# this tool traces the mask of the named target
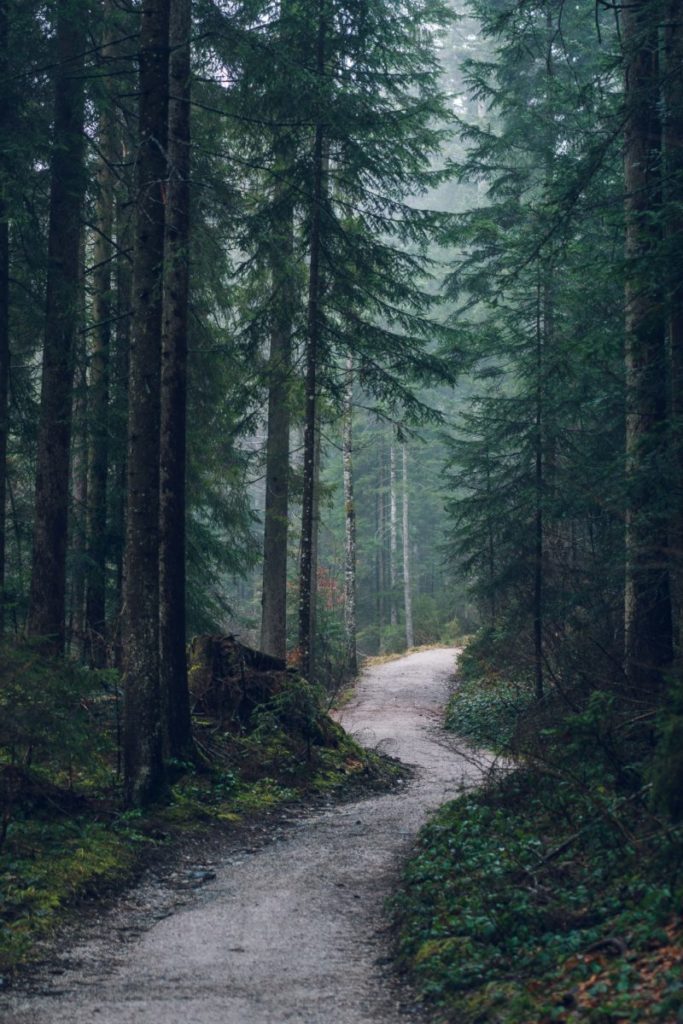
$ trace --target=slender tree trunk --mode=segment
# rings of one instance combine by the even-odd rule
[[[117,288],[116,344],[113,367],[111,419],[113,500],[110,533],[114,550],[115,574],[113,608],[111,631],[112,659],[115,667],[122,669],[122,641],[123,580],[127,494],[127,439],[129,357],[131,336],[133,283],[131,253],[133,245],[133,205],[127,200],[117,202],[117,241],[119,249],[116,266]],[[122,154],[125,160],[125,148]]]
[[[544,413],[543,401],[544,395],[544,340],[542,312],[542,287],[539,279],[537,298],[535,426],[534,439],[535,454],[534,491],[535,510],[534,517],[534,551],[533,618],[535,695],[537,700],[542,700],[544,693],[543,637],[544,529],[544,474],[543,451]]]
[[[671,375],[670,391],[671,401],[672,435],[676,475],[674,490],[677,499],[672,526],[671,544],[677,627],[677,653],[679,664],[683,659],[683,280],[680,273],[681,251],[683,247],[683,212],[680,199],[683,189],[683,14],[678,0],[669,0],[666,17],[665,42],[666,65],[662,76],[664,117],[663,128],[664,161],[666,186],[664,196],[666,207],[666,261],[669,269],[667,298]]]
[[[495,626],[497,615],[497,607],[495,585],[495,547],[494,530],[492,516],[487,516],[488,560],[489,596],[489,622],[491,629]],[[491,465],[490,452],[487,445],[485,458],[486,472],[486,492],[489,499],[488,505],[490,509],[492,496],[491,475]]]
[[[666,449],[666,374],[664,304],[657,256],[661,243],[660,219],[654,215],[661,205],[661,129],[659,111],[659,29],[650,3],[638,0],[622,9],[622,36],[626,66],[625,193],[627,276],[625,294],[626,428],[627,479],[629,491],[626,530],[625,663],[630,685],[639,692],[658,693],[672,658],[672,621],[668,564]]]
[[[288,178],[293,161],[292,145],[288,134],[279,134],[274,147],[274,167],[286,179],[276,185],[273,235],[270,257],[272,320],[268,369],[268,401],[263,556],[261,647],[264,652],[284,660],[287,653],[287,587],[290,445],[290,397],[292,328],[295,298],[292,268],[294,257],[294,213]],[[280,23],[285,26],[290,7],[288,0],[282,0],[280,7]]]
[[[346,660],[347,672],[353,679],[357,674],[358,670],[356,638],[357,634],[356,593],[356,518],[354,498],[353,467],[353,358],[349,355],[347,363],[347,374],[344,400],[342,445],[345,537],[344,613]]]
[[[385,641],[384,634],[386,622],[385,591],[385,542],[384,487],[384,455],[381,442],[381,435],[378,428],[377,459],[376,521],[376,588],[379,653],[383,654],[385,650]]]
[[[403,493],[402,511],[403,553],[403,575],[406,647],[410,650],[414,645],[414,634],[412,608],[409,520],[409,491],[408,458],[407,446],[403,443],[402,447]]]
[[[396,449],[393,442],[390,447],[390,595],[390,621],[392,626],[396,626],[398,622],[398,617],[396,603],[397,575],[397,554],[398,532],[397,507],[397,478]]]
[[[322,216],[326,190],[324,126],[318,121],[315,130],[313,161],[314,172],[310,248],[307,349],[306,354],[302,523],[299,593],[299,647],[301,672],[306,679],[312,675],[312,603],[315,495],[315,460],[317,417],[317,381],[322,309],[322,279],[321,268]],[[319,10],[316,57],[316,71],[321,80],[324,74],[325,46],[325,23],[324,12],[325,0],[319,0]]]
[[[71,0],[59,0],[57,7],[57,65],[55,73],[55,107],[48,237],[48,263],[45,340],[43,355],[40,415],[38,433],[33,554],[29,610],[29,630],[32,635],[42,638],[53,652],[63,652],[65,624],[66,562],[74,345],[78,319],[80,224],[85,184],[84,165],[84,55],[87,27],[86,6]]]
[[[124,730],[124,783],[126,804],[141,806],[161,796],[165,785],[163,758],[163,707],[159,676],[159,455],[163,253],[164,247],[169,50],[168,43],[168,0],[144,0],[141,12],[139,108],[139,137],[136,185],[137,207],[133,290],[134,308],[129,370],[129,395],[126,540],[124,562],[123,641],[125,689]]]
[[[86,610],[86,631],[89,659],[92,666],[100,668],[106,664],[105,614],[107,537],[107,486],[109,439],[109,362],[112,304],[112,276],[114,212],[114,178],[113,167],[117,154],[115,118],[112,97],[107,89],[100,119],[99,143],[100,157],[97,174],[97,200],[95,225],[92,315],[93,319],[89,398],[91,431],[89,466],[87,538],[89,556]],[[101,56],[104,63],[112,56],[112,0],[104,0],[104,37]]]
[[[10,256],[9,249],[9,226],[5,195],[6,191],[5,183],[8,172],[4,159],[0,157],[0,454],[0,643],[4,634],[5,620],[5,578],[7,517],[6,512],[7,486],[7,454],[9,427],[9,372],[10,360],[9,305],[10,292],[9,285]],[[5,81],[9,78],[9,14],[6,0],[0,0],[0,80]],[[10,127],[11,115],[8,92],[5,87],[0,94],[0,136],[5,137]]]
[[[271,336],[268,372],[269,387],[266,462],[261,643],[262,650],[272,656],[285,659],[287,647],[287,580],[289,489],[290,429],[289,391],[291,370],[291,322],[292,312],[290,266],[293,255],[293,212],[289,202],[283,213],[283,228],[278,248],[271,260],[274,318]]]
[[[191,0],[172,0],[170,27],[170,79],[168,152],[169,170],[166,210],[164,301],[161,389],[160,522],[160,673],[162,694],[166,702],[167,732],[167,752],[171,758],[183,760],[194,755],[186,658],[186,551],[185,534],[187,355],[189,295],[190,223],[190,75]]]
[[[88,319],[85,272],[86,256],[86,231],[82,226],[79,247],[79,308],[78,331],[74,346],[74,378],[75,386],[73,391],[70,481],[72,511],[71,526],[71,556],[73,563],[71,579],[67,642],[70,655],[80,661],[84,659],[86,632],[86,571],[87,549],[88,485],[88,397],[87,374],[87,333]]]

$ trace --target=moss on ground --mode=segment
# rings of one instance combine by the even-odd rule
[[[258,711],[251,731],[243,736],[220,731],[216,723],[206,719],[195,723],[197,743],[204,763],[200,771],[180,765],[167,803],[142,811],[120,811],[120,781],[115,772],[116,755],[110,738],[115,729],[109,704],[88,715],[86,725],[99,728],[101,742],[80,751],[77,768],[70,766],[62,748],[53,753],[50,747],[50,714],[41,712],[40,728],[45,738],[45,752],[39,765],[17,764],[18,744],[0,750],[0,780],[5,779],[6,832],[0,846],[0,975],[7,976],[32,957],[38,941],[50,935],[79,900],[109,892],[132,880],[159,847],[169,848],[193,834],[235,829],[242,821],[266,816],[286,803],[303,802],[389,784],[402,772],[399,766],[359,746],[324,713],[322,696],[295,677],[278,697]],[[68,706],[73,687],[69,682],[59,708]],[[76,694],[83,701],[83,680],[79,678]]]

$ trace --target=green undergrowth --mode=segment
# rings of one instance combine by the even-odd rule
[[[446,727],[475,744],[499,751],[507,751],[518,722],[532,703],[532,697],[527,686],[504,677],[484,664],[466,648],[459,659],[455,688],[449,700],[446,711]]]
[[[549,1021],[674,1021],[683,1006],[683,982],[681,949],[651,979],[651,961],[680,936],[682,864],[680,832],[652,831],[648,813],[631,800],[628,807],[606,794],[557,793],[557,780],[523,770],[444,806],[420,836],[418,849],[407,870],[403,892],[395,904],[400,930],[399,957],[416,981],[424,997],[442,1010],[441,1020],[498,1024]]]
[[[0,803],[2,831],[0,839],[0,974],[5,978],[34,954],[37,941],[50,935],[79,900],[109,893],[134,878],[159,848],[167,849],[193,835],[239,828],[242,821],[265,817],[279,807],[389,785],[402,771],[396,764],[358,746],[325,712],[322,695],[294,676],[276,696],[256,711],[248,734],[224,731],[219,723],[206,718],[195,721],[195,732],[201,763],[199,769],[184,765],[172,765],[175,778],[165,803],[145,811],[122,811],[116,749],[116,707],[110,674],[84,673],[68,665],[62,670],[33,654],[0,672],[0,709],[8,712],[0,727]],[[59,723],[68,721],[68,744],[60,741]],[[42,690],[30,689],[37,672]]]
[[[683,1018],[683,829],[661,819],[654,808],[648,771],[652,746],[649,717],[625,715],[615,693],[572,691],[570,711],[551,695],[539,705],[523,689],[489,668],[475,647],[461,663],[460,685],[448,707],[448,724],[458,733],[503,753],[505,768],[495,769],[481,787],[443,806],[422,832],[394,904],[399,961],[439,1020],[455,1024],[576,1024],[580,1022],[659,1021],[678,1024]]]

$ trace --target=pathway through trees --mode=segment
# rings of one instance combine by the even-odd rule
[[[65,953],[66,971],[54,976],[40,992],[15,992],[0,1000],[0,1016],[5,1024],[268,1024],[395,1024],[403,1017],[396,992],[387,980],[388,935],[384,901],[394,888],[398,870],[428,812],[455,793],[461,783],[476,783],[481,771],[462,748],[458,751],[440,724],[455,652],[441,649],[422,652],[373,668],[365,674],[354,699],[339,716],[342,724],[368,746],[375,746],[417,768],[414,778],[394,792],[330,808],[299,821],[261,849],[227,854],[216,867],[216,877],[182,907],[123,945],[120,924],[105,944],[87,945]],[[105,916],[100,930],[110,930]]]

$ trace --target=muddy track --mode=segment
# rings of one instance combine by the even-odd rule
[[[441,715],[454,665],[454,650],[440,649],[417,653],[367,671],[353,700],[338,716],[343,725],[367,746],[377,747],[415,767],[414,777],[395,791],[317,811],[277,831],[266,845],[218,852],[209,868],[179,870],[181,886],[185,878],[188,891],[176,900],[153,886],[130,898],[96,923],[75,947],[64,951],[38,984],[0,995],[1,1024],[316,1024],[397,1024],[415,1009],[397,987],[387,966],[391,950],[384,902],[395,888],[401,864],[428,813],[464,785],[476,784],[481,770],[465,748],[458,749],[441,727]],[[192,890],[194,874],[202,887]]]

